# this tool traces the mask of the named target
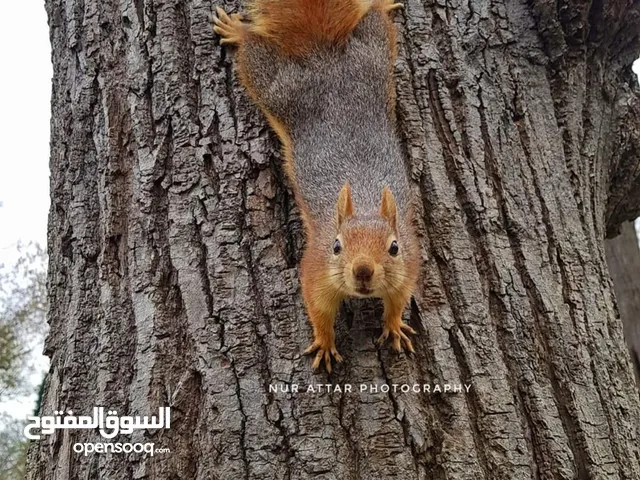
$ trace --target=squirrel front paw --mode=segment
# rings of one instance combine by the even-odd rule
[[[378,344],[383,344],[390,334],[392,337],[392,344],[394,349],[399,352],[403,352],[403,344],[405,349],[410,352],[415,352],[414,348],[411,341],[403,331],[403,330],[411,334],[415,334],[417,333],[413,328],[406,324],[398,321],[397,323],[390,325],[385,324],[382,335],[378,339]]]
[[[228,15],[222,8],[218,7],[216,9],[217,17],[213,17],[214,27],[214,31],[221,37],[220,44],[240,44],[245,36],[246,30],[246,25],[242,21],[242,17],[239,13]]]
[[[321,343],[316,340],[303,352],[307,355],[317,352],[312,365],[313,369],[318,369],[323,358],[324,358],[325,367],[328,373],[331,373],[332,367],[331,357],[333,356],[337,362],[342,362],[343,358],[338,352],[334,343]]]

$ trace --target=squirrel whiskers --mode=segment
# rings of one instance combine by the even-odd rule
[[[348,297],[380,297],[384,304],[382,342],[391,335],[395,350],[415,350],[407,334],[415,334],[414,330],[402,322],[402,314],[414,291],[419,269],[418,242],[414,231],[409,185],[395,127],[393,65],[396,53],[395,28],[388,14],[402,5],[386,0],[255,0],[249,9],[249,22],[239,14],[228,15],[218,7],[214,29],[221,37],[221,43],[238,46],[235,58],[239,78],[282,142],[286,172],[291,182],[302,215],[307,241],[300,272],[303,297],[314,332],[314,342],[304,353],[316,353],[312,367],[317,368],[323,362],[331,372],[331,358],[343,361],[335,346],[334,323],[341,301]]]

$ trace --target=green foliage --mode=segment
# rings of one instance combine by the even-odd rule
[[[13,267],[7,268],[0,264],[0,401],[22,394],[31,393],[32,387],[26,378],[30,371],[34,350],[42,348],[43,337],[46,330],[46,253],[39,245],[33,244],[26,247],[19,247],[20,258]]]
[[[11,325],[6,325],[0,324],[0,398],[2,397],[2,393],[6,391],[15,390],[18,386],[21,375],[21,370],[19,367],[24,354],[21,350],[19,342],[15,335],[14,330]]]
[[[40,353],[46,329],[46,255],[43,249],[37,245],[30,245],[26,247],[19,247],[20,258],[10,269],[0,264],[0,401],[21,395],[32,394],[36,387],[28,380],[34,355]],[[0,480],[17,480],[25,477],[26,456],[28,444],[22,432],[26,422],[6,414],[0,413]],[[40,390],[39,401],[42,394]]]
[[[4,426],[0,432],[0,480],[21,480],[25,478],[26,472],[26,458],[28,443],[24,438],[23,431],[26,422],[15,419],[5,414],[0,414],[0,423]]]

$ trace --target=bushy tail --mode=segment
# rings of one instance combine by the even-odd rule
[[[250,15],[252,23],[251,31],[273,43],[285,54],[293,56],[300,56],[319,46],[343,44],[365,14],[372,5],[369,0],[256,0],[250,8]]]

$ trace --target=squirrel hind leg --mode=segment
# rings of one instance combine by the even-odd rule
[[[229,15],[221,8],[217,6],[216,11],[217,16],[213,17],[214,31],[221,37],[220,44],[227,44],[238,45],[242,43],[245,38],[248,31],[248,25],[242,21],[242,15],[237,13]]]

